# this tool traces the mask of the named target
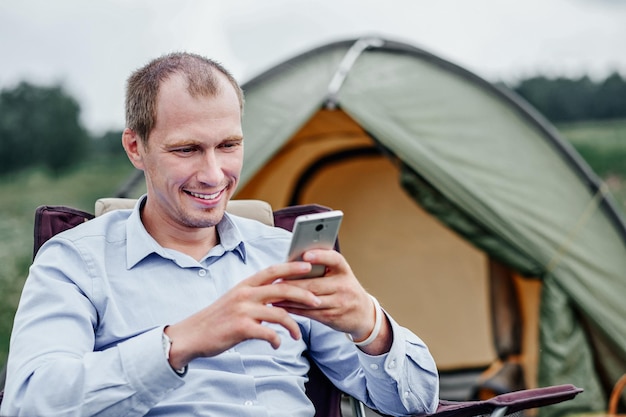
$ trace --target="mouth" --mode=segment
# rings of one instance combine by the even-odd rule
[[[217,191],[219,192],[209,194],[193,192],[184,190],[184,192],[189,195],[196,198],[207,201],[211,201],[215,200],[221,195],[223,190]]]

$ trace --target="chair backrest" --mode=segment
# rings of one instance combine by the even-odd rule
[[[65,206],[41,206],[37,208],[35,215],[34,246],[33,256],[35,256],[42,244],[55,235],[112,210],[121,209],[128,209],[134,207],[136,200],[123,198],[104,198],[97,200],[95,207],[95,215],[81,210]],[[233,200],[228,202],[227,211],[232,214],[257,220],[269,225],[291,230],[297,215],[316,213],[331,210],[326,207],[314,204],[288,207],[273,212],[271,206],[266,202],[259,200]],[[308,375],[309,380],[305,385],[307,394],[311,400],[316,410],[315,417],[341,417],[341,398],[342,394],[319,369],[314,362],[310,360],[311,368]],[[0,402],[2,393],[0,391]]]
[[[265,224],[274,226],[274,217],[271,205],[265,201],[259,200],[230,200],[227,205],[227,212],[236,215],[257,220]],[[137,200],[130,198],[101,198],[96,201],[94,213],[96,217],[101,215],[109,211],[119,209],[132,209]]]
[[[546,406],[573,399],[583,390],[572,385],[564,385],[522,390],[500,395],[487,400],[477,401],[452,401],[440,400],[438,410],[429,417],[469,417],[489,414],[500,417],[527,409]],[[94,214],[63,206],[41,206],[36,210],[34,254],[44,242],[56,234],[94,218]],[[234,200],[235,206],[228,205],[227,210],[234,214],[255,218],[265,223],[291,230],[297,215],[315,213],[330,210],[326,207],[312,204],[308,205],[292,206],[272,212],[270,204],[257,200],[247,200],[240,203]],[[316,410],[315,417],[341,417],[341,393],[320,370],[311,359],[311,367],[306,385],[306,392]],[[98,210],[98,214],[117,208],[134,206],[134,200],[112,202],[104,201]],[[0,390],[0,404],[4,393]],[[268,208],[272,215],[268,217]]]
[[[129,209],[134,207],[137,199],[123,198],[103,198],[96,201],[95,206],[95,214],[67,206],[41,206],[36,209],[35,216],[33,257],[45,242],[53,236],[59,233],[107,212],[118,209]],[[262,200],[231,200],[227,206],[227,212],[237,215],[258,220],[268,225],[274,226],[274,217],[271,206]]]

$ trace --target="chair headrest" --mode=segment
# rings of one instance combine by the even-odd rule
[[[231,214],[256,220],[268,225],[274,226],[274,219],[272,207],[268,202],[261,200],[232,200],[227,203],[227,212]],[[138,200],[130,198],[101,198],[96,201],[95,206],[95,215],[99,216],[110,211],[120,209],[133,209]]]

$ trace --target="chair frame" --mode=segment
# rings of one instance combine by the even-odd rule
[[[458,401],[440,400],[437,411],[428,417],[470,417],[489,414],[493,417],[501,417],[527,409],[541,407],[573,399],[577,395],[584,391],[572,385],[560,385],[548,387],[522,390],[498,395],[488,400]],[[33,258],[44,243],[53,236],[94,218],[94,214],[66,206],[41,206],[36,209],[35,218]],[[321,371],[311,359],[306,391],[316,410],[315,417],[341,417],[341,401],[343,394]],[[274,226],[292,230],[295,219],[298,215],[316,213],[330,210],[330,208],[314,204],[291,206],[274,211]],[[365,408],[362,403],[350,397],[352,412],[354,417],[365,417]],[[3,398],[3,391],[0,389],[0,404]],[[0,388],[4,388],[4,374],[2,379]],[[339,249],[338,241],[335,248]]]

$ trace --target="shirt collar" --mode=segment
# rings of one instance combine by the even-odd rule
[[[244,263],[246,262],[246,254],[244,241],[243,237],[232,216],[227,213],[225,213],[223,218],[217,226],[217,231],[220,238],[220,244],[217,246],[221,246],[225,252],[231,251],[236,252]]]
[[[143,259],[154,253],[164,258],[176,261],[170,252],[161,246],[147,231],[142,223],[140,212],[148,196],[144,195],[138,199],[138,200],[133,210],[128,219],[126,227],[127,235],[126,263],[128,270],[132,268]],[[214,257],[218,257],[229,251],[235,252],[245,264],[246,260],[246,255],[245,246],[242,235],[233,218],[226,212],[224,216],[217,226],[217,231],[220,238],[220,243],[215,247],[211,249],[205,258]]]

